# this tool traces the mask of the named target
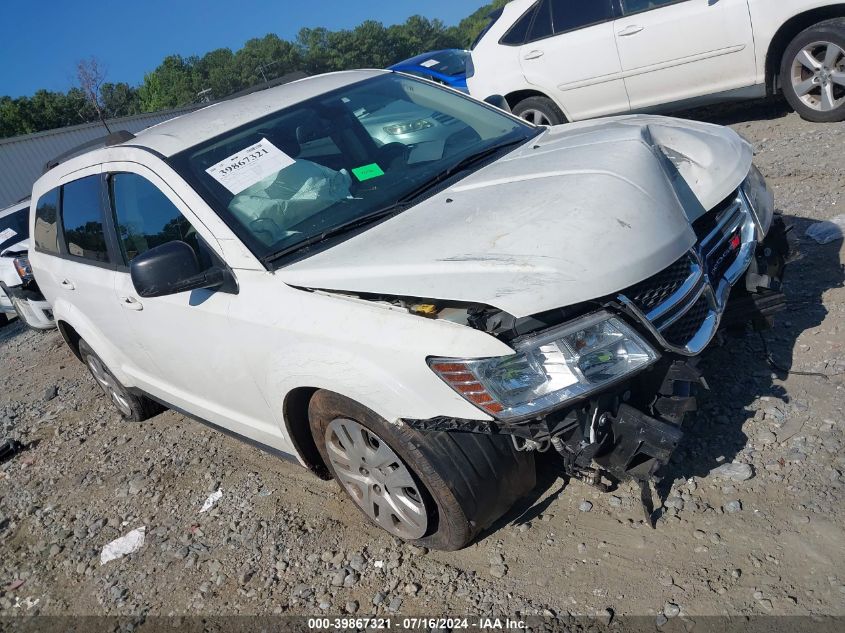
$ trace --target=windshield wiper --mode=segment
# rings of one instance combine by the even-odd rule
[[[346,233],[375,222],[379,220],[396,214],[407,208],[408,204],[399,202],[363,215],[325,230],[306,239],[274,252],[262,258],[261,261],[266,264],[270,264],[298,251],[302,250],[333,237]]]
[[[465,170],[499,152],[504,149],[526,142],[528,139],[524,138],[521,138],[494,146],[470,155],[452,165],[431,179],[399,198],[398,203],[409,203],[460,172]]]

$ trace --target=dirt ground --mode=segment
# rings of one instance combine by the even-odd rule
[[[402,544],[369,525],[333,482],[323,482],[301,469],[169,411],[143,424],[123,424],[56,332],[35,333],[14,322],[0,330],[0,436],[18,438],[31,447],[0,467],[0,615],[266,615],[273,614],[550,615],[647,616],[657,627],[710,615],[845,615],[845,300],[842,240],[821,247],[803,234],[811,223],[845,213],[845,124],[807,124],[778,103],[757,103],[696,112],[691,115],[731,126],[755,144],[757,163],[776,192],[778,206],[794,229],[801,254],[788,271],[789,310],[764,337],[777,365],[805,375],[775,371],[766,362],[762,338],[750,334],[710,350],[703,364],[710,386],[660,489],[655,530],[645,525],[637,489],[625,485],[610,495],[556,476],[552,464],[541,464],[541,482],[534,494],[467,549],[452,553],[432,552]],[[132,555],[101,565],[99,556],[105,543],[144,525],[144,547]],[[737,482],[710,474],[718,465],[733,462],[750,465],[753,477]],[[207,496],[219,487],[224,494],[209,512],[198,512]]]

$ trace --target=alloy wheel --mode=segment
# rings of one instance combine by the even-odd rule
[[[845,50],[835,43],[829,42],[814,42],[804,47],[794,59],[791,71],[791,83],[796,96],[808,107],[821,112],[829,112],[845,104]]]
[[[542,126],[551,126],[551,122],[548,116],[539,110],[535,109],[527,109],[520,114],[521,118],[535,125]]]
[[[132,414],[132,409],[127,399],[123,396],[114,379],[98,358],[91,356],[87,356],[87,364],[94,378],[106,394],[120,411],[124,414],[128,416]]]
[[[339,481],[352,498],[374,522],[390,533],[404,539],[418,539],[425,535],[428,528],[428,516],[421,492],[411,473],[396,453],[375,433],[354,420],[339,418],[329,423],[325,436],[326,452]]]

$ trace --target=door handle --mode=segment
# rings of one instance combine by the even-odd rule
[[[139,311],[143,310],[143,304],[139,301],[133,297],[128,296],[124,297],[121,297],[121,305],[126,309],[135,311]]]
[[[60,282],[60,285],[64,288],[68,290],[73,290],[75,289],[75,285],[70,281],[66,279],[65,279]]]
[[[634,35],[643,31],[645,27],[638,25],[630,25],[618,33],[619,36],[624,37]]]
[[[524,56],[524,60],[531,60],[540,58],[544,55],[544,51],[540,50],[533,50],[529,52]]]

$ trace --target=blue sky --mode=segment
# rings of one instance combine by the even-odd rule
[[[78,60],[94,56],[103,62],[107,70],[107,81],[136,84],[168,54],[199,55],[219,47],[240,48],[246,40],[273,32],[285,39],[293,39],[300,28],[322,26],[332,29],[350,28],[367,19],[375,19],[387,24],[400,22],[417,13],[453,24],[483,5],[485,0],[375,0],[367,2],[348,0],[123,0],[115,2],[68,0],[4,0],[0,13],[0,95],[20,96],[30,95],[39,88],[64,91],[75,83],[75,65]]]

